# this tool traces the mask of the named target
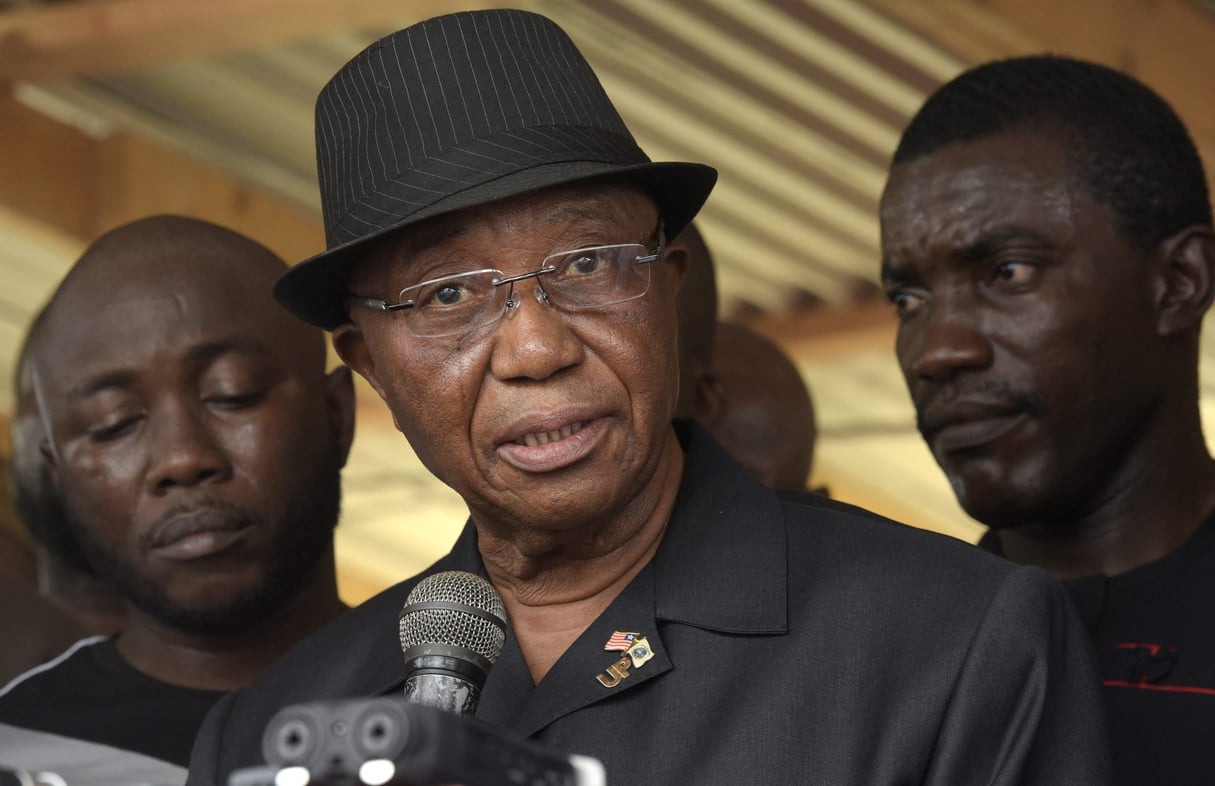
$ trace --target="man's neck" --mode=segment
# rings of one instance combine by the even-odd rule
[[[200,690],[227,691],[249,685],[267,667],[305,636],[336,618],[347,608],[338,597],[331,555],[315,572],[303,589],[259,624],[239,633],[196,633],[168,626],[133,607],[128,608],[128,624],[117,639],[118,654],[135,669],[162,682]]]
[[[479,527],[479,546],[488,574],[501,595],[517,639],[536,684],[565,651],[652,559],[663,537],[677,495],[683,468],[683,453],[673,433],[664,448],[665,453],[648,491],[611,521],[583,530],[542,533],[532,532],[510,534]]]
[[[1143,471],[1067,521],[1044,521],[999,531],[1000,546],[1005,557],[1016,563],[1040,565],[1060,579],[1071,579],[1091,575],[1117,575],[1162,558],[1187,540],[1198,528],[1215,507],[1215,465],[1202,446],[1184,457],[1175,452],[1161,460],[1145,462]]]

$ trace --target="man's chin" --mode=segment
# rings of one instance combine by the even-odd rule
[[[997,493],[986,492],[972,488],[962,491],[955,486],[958,501],[964,511],[977,521],[995,530],[1004,530],[1023,526],[1034,519],[1035,506],[1027,497],[1007,488],[999,489]]]
[[[138,608],[161,624],[187,634],[204,636],[219,635],[240,635],[272,621],[267,617],[274,613],[285,599],[270,594],[264,584],[250,587],[228,589],[222,592],[213,589],[201,596],[191,594],[185,597],[171,594],[131,598]]]

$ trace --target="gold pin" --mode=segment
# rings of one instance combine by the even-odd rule
[[[639,668],[654,657],[654,653],[648,642],[647,637],[641,637],[628,649],[627,653],[631,660],[634,668]]]
[[[609,666],[605,672],[598,674],[596,678],[604,687],[613,688],[630,676],[630,669],[640,667],[653,658],[654,654],[647,638],[638,633],[616,631],[604,646],[607,651],[622,651],[626,654]]]
[[[608,667],[605,673],[598,674],[597,679],[604,687],[613,688],[630,675],[629,670],[633,660],[627,655]]]

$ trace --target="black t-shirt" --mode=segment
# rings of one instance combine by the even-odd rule
[[[1163,786],[1215,783],[1215,623],[1215,518],[1212,514],[1188,540],[1161,559],[1115,576],[1094,576],[1063,582],[1084,622],[1097,651],[1110,720],[1113,759],[1120,784]],[[998,538],[991,531],[979,542],[982,548],[1000,554]]]
[[[18,677],[0,691],[0,723],[98,743],[160,759],[183,767],[188,764],[191,748],[203,718],[223,693],[191,689],[160,682],[132,668],[118,655],[113,638],[94,637],[77,643],[62,655]]]

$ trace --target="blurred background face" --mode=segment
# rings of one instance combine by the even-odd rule
[[[386,401],[397,424],[427,467],[463,497],[475,513],[558,529],[614,515],[650,482],[669,438],[676,393],[675,292],[683,267],[683,254],[672,252],[652,264],[648,293],[636,300],[572,312],[536,299],[544,280],[525,279],[514,285],[521,304],[492,324],[456,337],[416,338],[394,315],[362,310],[353,313],[357,327],[337,331],[334,342],[345,360],[366,376]],[[608,244],[637,243],[653,249],[660,220],[652,200],[632,188],[600,185],[550,190],[463,213],[430,224],[384,246],[354,273],[352,292],[392,300],[403,287],[438,276],[491,266],[511,276],[537,270],[545,257],[555,252]]]
[[[171,625],[200,632],[238,629],[263,616],[293,592],[329,549],[339,506],[339,470],[345,458],[326,398],[322,351],[301,342],[299,329],[261,291],[272,279],[233,282],[223,267],[176,263],[172,276],[153,274],[135,262],[107,272],[105,289],[95,277],[82,276],[59,303],[48,327],[46,351],[37,364],[37,393],[49,430],[56,478],[75,530],[92,564],[141,610]]]
[[[721,403],[714,415],[701,420],[713,435],[745,469],[767,486],[782,490],[801,490],[805,488],[812,464],[817,432],[812,400],[798,370],[780,348],[764,337],[740,325],[724,322],[717,326],[713,355],[713,370],[721,389]]]
[[[1010,526],[1042,519],[1066,519],[1115,489],[1135,459],[1134,442],[1159,401],[1154,318],[1146,259],[1124,240],[1114,213],[1073,184],[1066,171],[1066,150],[1056,142],[1026,130],[950,146],[893,169],[882,203],[883,279],[900,316],[896,352],[917,411],[919,429],[968,513],[992,526]]]

